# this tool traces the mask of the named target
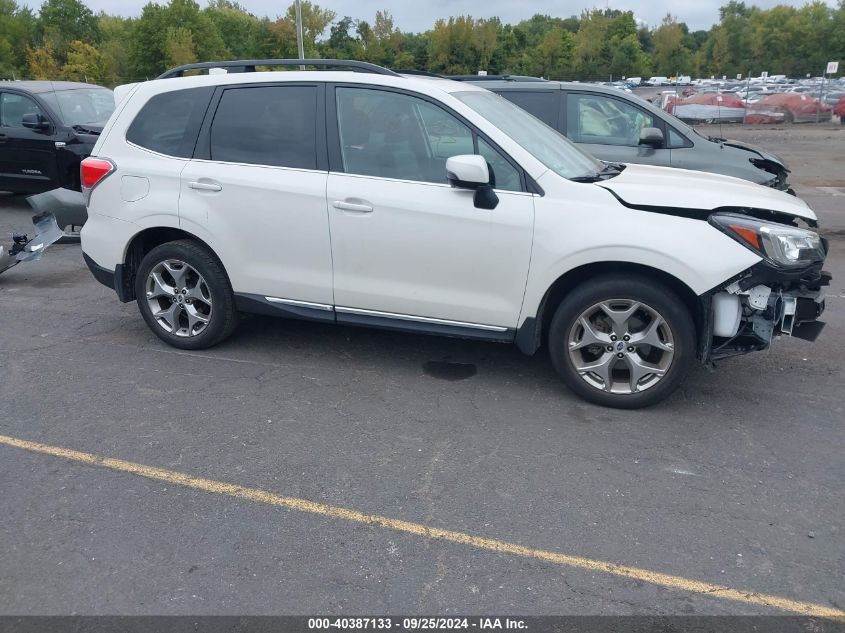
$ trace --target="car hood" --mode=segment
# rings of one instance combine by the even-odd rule
[[[778,216],[785,215],[815,222],[817,216],[801,199],[783,192],[736,178],[712,173],[671,168],[629,164],[619,175],[595,184],[610,191],[626,206],[648,210],[688,210],[687,215],[705,218],[714,210],[736,210],[749,209],[773,212]]]
[[[725,145],[725,146],[747,151],[756,154],[762,158],[777,163],[786,169],[788,168],[784,160],[776,154],[767,151],[759,147],[739,141],[730,139],[726,139],[710,138],[711,141]]]

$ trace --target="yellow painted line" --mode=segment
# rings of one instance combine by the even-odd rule
[[[845,611],[820,604],[794,600],[783,597],[734,588],[579,556],[532,548],[508,542],[386,517],[269,492],[261,489],[245,487],[136,463],[0,435],[0,444],[127,473],[207,492],[363,524],[371,525],[420,536],[469,546],[498,553],[545,561],[552,564],[636,580],[671,589],[817,617],[845,619]]]

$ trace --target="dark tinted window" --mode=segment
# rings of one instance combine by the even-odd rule
[[[24,114],[39,114],[44,115],[40,107],[30,98],[22,95],[10,93],[2,93],[0,96],[0,126],[7,127],[23,127],[22,120]]]
[[[266,86],[230,89],[224,92],[216,112],[210,131],[210,156],[211,160],[310,169],[316,169],[316,124],[317,88],[313,86]]]
[[[209,87],[203,87],[167,92],[154,96],[142,108],[128,129],[126,137],[129,142],[148,149],[168,155],[188,158],[192,156],[198,132],[213,89]]]
[[[499,94],[519,106],[551,127],[558,129],[560,104],[560,91],[528,91],[524,92],[507,90]]]

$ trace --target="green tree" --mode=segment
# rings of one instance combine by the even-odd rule
[[[242,59],[255,58],[264,56],[263,46],[268,34],[270,21],[266,18],[260,18],[250,13],[237,3],[229,0],[212,0],[203,11],[208,18],[215,31],[219,34],[222,40],[222,45],[227,55],[236,59]]]
[[[102,83],[105,77],[102,55],[98,49],[91,44],[75,40],[70,42],[67,54],[67,60],[62,67],[61,74],[66,80],[94,83]]]
[[[71,41],[77,41],[95,43],[99,40],[99,34],[97,20],[92,11],[80,0],[46,0],[41,6],[37,22],[38,34],[42,40],[49,39],[60,61],[64,63]]]
[[[47,40],[38,48],[27,47],[26,54],[29,74],[33,79],[42,80],[59,78],[61,73],[61,68],[56,56],[51,42]]]
[[[132,26],[132,21],[120,17],[101,14],[98,18],[98,29],[100,33],[100,43],[98,47],[101,55],[101,62],[103,66],[102,80],[105,85],[113,86],[134,81],[129,65],[129,53],[127,45]]]
[[[689,74],[692,63],[692,57],[689,50],[684,46],[684,28],[668,13],[662,21],[661,26],[656,29],[653,35],[653,47],[652,62],[655,74],[667,76],[675,76],[679,74]]]
[[[20,6],[13,0],[0,0],[0,79],[13,78],[19,78],[27,68],[27,47],[33,43],[36,29],[36,20],[31,10]]]
[[[166,66],[173,67],[193,63],[197,61],[192,32],[188,29],[180,27],[170,27],[167,32],[165,44],[166,58]]]

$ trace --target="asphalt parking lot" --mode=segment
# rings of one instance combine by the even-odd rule
[[[845,135],[833,129],[818,149],[826,178],[799,157],[793,179],[800,194],[816,209],[832,248],[826,268],[835,276],[827,298],[826,329],[816,343],[780,339],[769,352],[727,360],[713,374],[700,367],[673,397],[653,409],[632,412],[604,409],[580,401],[560,384],[545,353],[529,359],[509,346],[253,317],[244,318],[236,334],[218,348],[193,354],[166,347],[146,328],[134,304],[121,304],[89,275],[77,245],[55,245],[39,263],[18,266],[0,277],[0,614],[339,614],[350,613],[675,614],[772,614],[845,610],[845,389],[845,181],[840,181]],[[0,201],[0,236],[27,226],[30,213],[23,198],[2,197]],[[790,159],[790,146],[777,129],[745,132]]]

